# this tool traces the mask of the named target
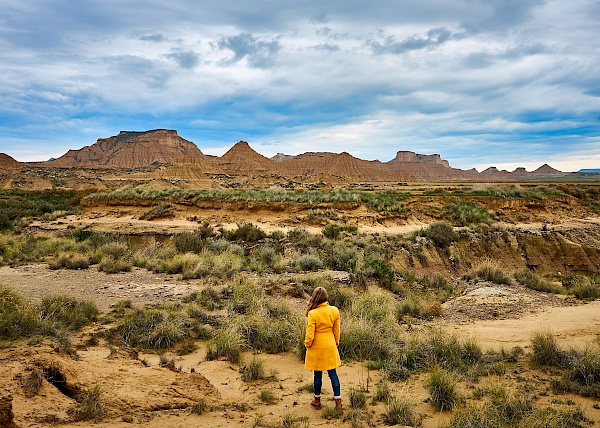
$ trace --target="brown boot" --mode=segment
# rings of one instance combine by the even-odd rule
[[[335,401],[335,408],[338,409],[342,409],[342,399],[340,398],[336,398]]]
[[[318,397],[315,396],[312,402],[311,401],[311,406],[318,410],[321,409],[322,405],[321,404],[321,400],[320,396]]]

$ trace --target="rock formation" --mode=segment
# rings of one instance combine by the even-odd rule
[[[5,428],[17,428],[13,420],[14,416],[12,409],[12,402],[13,398],[10,396],[5,397],[0,394],[0,427]]]
[[[204,157],[202,153],[195,144],[178,136],[175,130],[158,129],[144,132],[137,132],[121,131],[117,136],[101,139],[91,146],[87,146],[79,150],[69,150],[66,154],[55,160],[47,162],[50,166],[67,167],[107,167],[134,168],[148,166],[153,164],[170,163],[180,156]]]
[[[0,171],[3,171],[15,169],[19,167],[20,163],[10,156],[7,155],[3,153],[0,153]]]
[[[414,152],[410,151],[398,151],[395,158],[388,162],[393,163],[402,162],[400,163],[410,162],[429,163],[442,165],[448,167],[449,167],[448,161],[442,159],[439,154],[428,155],[418,154]]]

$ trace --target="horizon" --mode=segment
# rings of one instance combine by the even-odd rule
[[[510,171],[522,166],[530,171],[545,163],[561,171],[576,171],[600,166],[600,57],[596,38],[600,15],[595,0],[524,0],[520,2],[453,0],[444,3],[428,0],[418,3],[383,0],[375,4],[339,1],[272,4],[263,0],[245,4],[226,0],[201,6],[189,0],[155,0],[150,6],[132,1],[26,3],[6,0],[0,37],[0,150],[20,161],[43,161],[117,133],[121,129],[173,128],[208,154],[220,155],[237,140],[249,140],[258,152],[271,156],[279,152],[295,154],[311,151],[347,152],[359,158],[392,159],[397,150],[441,154],[454,168],[483,170],[490,166]]]
[[[383,163],[390,162],[396,157],[397,153],[404,152],[410,152],[419,155],[431,156],[435,155],[440,156],[441,160],[448,161],[441,153],[420,153],[409,150],[400,149],[396,151],[396,155],[390,159],[386,160],[365,158],[361,158],[345,151],[341,152],[332,152],[327,150],[311,151],[296,153],[290,153],[278,152],[271,155],[267,155],[256,150],[251,143],[245,140],[240,140],[232,144],[230,147],[223,150],[221,154],[217,155],[205,153],[199,145],[193,141],[185,139],[198,147],[204,155],[215,157],[222,157],[228,151],[239,143],[245,143],[254,151],[260,155],[264,156],[273,162],[272,157],[281,154],[287,156],[297,156],[309,153],[331,153],[337,155],[347,153],[361,160],[370,161],[377,161]],[[62,155],[55,158],[53,157],[40,161],[18,161],[23,163],[27,163],[48,162],[59,158],[64,155],[69,151],[78,151],[97,143],[101,139],[113,138],[122,133],[138,133],[143,134],[161,130],[174,131],[178,136],[182,138],[176,129],[158,128],[142,131],[130,131],[122,130],[110,137],[99,137],[96,142],[92,144],[84,146],[78,149],[70,149]],[[492,165],[480,170],[476,168],[458,168],[450,164],[451,168],[466,170],[464,171],[475,169],[479,174],[488,169],[496,169],[500,172],[513,172],[519,169],[524,169],[528,172],[533,172],[545,166],[557,169],[546,162],[532,169],[526,168],[522,166],[515,167],[512,171]],[[566,173],[579,172],[589,172],[600,171],[598,168],[583,168],[577,171],[558,171]],[[17,160],[8,153],[0,153],[5,154]]]

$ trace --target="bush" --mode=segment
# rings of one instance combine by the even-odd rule
[[[380,380],[376,385],[376,391],[373,397],[374,400],[377,401],[387,403],[393,398],[392,390],[388,382],[384,380]]]
[[[352,273],[356,272],[356,269],[358,261],[358,253],[356,249],[351,247],[346,247],[342,245],[335,244],[326,256],[326,262],[327,266],[334,270],[345,271]]]
[[[14,339],[20,336],[28,336],[39,333],[44,328],[40,311],[19,293],[10,287],[0,284],[0,338],[10,340]]]
[[[233,363],[239,363],[241,359],[242,347],[244,340],[239,331],[233,326],[226,326],[226,327],[218,329],[214,334],[212,339],[207,348],[206,360],[214,360],[220,358],[224,358]]]
[[[367,276],[376,279],[383,288],[390,289],[392,285],[395,278],[395,272],[391,267],[385,260],[381,259],[366,259],[364,268]]]
[[[49,268],[53,270],[60,269],[87,269],[90,265],[90,259],[87,255],[74,254],[61,252],[53,261],[49,263]]]
[[[592,300],[600,298],[600,285],[592,281],[588,278],[585,277],[569,290],[576,297],[580,299],[587,299]]]
[[[298,264],[303,271],[312,271],[324,268],[323,267],[323,263],[319,257],[315,255],[309,254],[303,254],[298,260]]]
[[[194,414],[200,415],[204,413],[205,411],[209,410],[210,406],[208,404],[205,399],[201,399],[193,405],[190,411]]]
[[[331,223],[327,225],[322,229],[322,234],[327,238],[332,240],[336,239],[340,236],[341,230],[341,228],[336,224]]]
[[[424,383],[425,388],[429,391],[431,398],[431,403],[440,410],[450,410],[454,408],[456,404],[460,401],[460,397],[456,388],[456,382],[450,373],[438,366],[435,366]]]
[[[171,214],[172,205],[167,203],[168,204],[163,204],[156,206],[145,212],[139,217],[139,220],[151,220],[157,218],[164,217],[173,215]]]
[[[450,244],[458,239],[458,234],[454,232],[452,226],[444,222],[438,222],[431,224],[428,228],[423,231],[424,236],[431,240],[437,247],[442,248],[448,248]]]
[[[237,225],[237,229],[225,232],[224,234],[225,238],[231,241],[256,242],[266,238],[266,234],[263,230],[251,223],[243,223]]]
[[[275,393],[270,389],[261,389],[260,394],[259,392],[259,397],[261,401],[267,404],[273,404],[277,402],[278,400]]]

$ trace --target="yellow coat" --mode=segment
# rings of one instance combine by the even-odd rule
[[[341,362],[338,350],[340,335],[340,319],[338,307],[330,306],[328,302],[325,302],[308,312],[308,321],[305,338],[305,345],[307,349],[305,361],[305,368],[312,371],[324,371],[336,368],[340,366]]]

